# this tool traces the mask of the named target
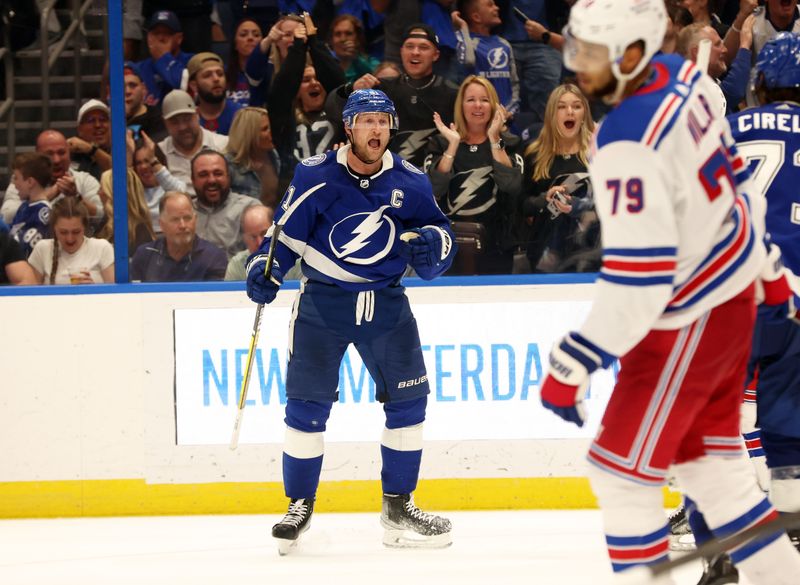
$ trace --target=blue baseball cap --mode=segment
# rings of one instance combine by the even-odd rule
[[[143,81],[143,78],[138,64],[132,61],[126,61],[123,66],[124,74],[130,73],[136,76]]]
[[[145,30],[149,31],[158,26],[165,26],[175,33],[179,33],[182,32],[180,21],[174,12],[166,10],[163,10],[153,13],[147,23]]]

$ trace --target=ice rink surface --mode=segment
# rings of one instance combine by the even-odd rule
[[[481,584],[602,585],[612,583],[612,574],[606,557],[599,511],[505,511],[501,512],[447,512],[454,525],[454,545],[440,550],[400,550],[384,548],[378,513],[350,514],[315,513],[310,529],[289,556],[279,557],[269,529],[280,517],[276,515],[144,517],[0,521],[0,585],[374,585]],[[677,585],[695,585],[701,572],[699,563],[687,566],[675,575]],[[739,585],[750,584],[743,576]]]

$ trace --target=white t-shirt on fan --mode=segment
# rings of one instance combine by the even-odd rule
[[[94,283],[104,283],[101,272],[114,263],[114,254],[113,247],[107,240],[87,237],[81,247],[74,253],[66,253],[63,248],[59,248],[59,258],[56,277],[54,284],[71,284],[70,275],[84,271],[88,271]],[[44,283],[49,284],[52,270],[53,250],[54,239],[45,239],[37,243],[28,259],[28,261],[35,270],[44,275]]]

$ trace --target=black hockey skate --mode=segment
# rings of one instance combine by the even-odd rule
[[[448,519],[421,511],[414,503],[413,496],[409,494],[396,495],[384,494],[382,508],[381,523],[385,530],[383,540],[385,546],[399,548],[441,548],[449,546],[452,542],[451,532],[452,526]]]
[[[734,584],[739,582],[739,574],[737,569],[733,564],[731,559],[728,554],[723,553],[712,557],[710,561],[703,559],[704,569],[703,575],[697,585],[717,585]]]
[[[800,552],[800,529],[791,529],[786,531],[788,535],[793,546]]]
[[[684,504],[669,516],[669,544],[670,550],[677,551],[689,551],[695,549],[695,545],[694,536],[688,521],[688,517]]]
[[[279,554],[282,556],[287,554],[290,548],[296,545],[298,540],[299,536],[309,528],[314,505],[314,499],[292,499],[287,512],[283,519],[272,527],[272,536],[277,540],[278,544]]]

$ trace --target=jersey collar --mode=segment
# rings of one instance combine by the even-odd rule
[[[336,150],[336,161],[352,176],[357,179],[361,178],[354,175],[350,171],[347,164],[347,154],[351,147],[350,143]],[[386,171],[392,169],[394,165],[392,154],[389,150],[386,150],[382,158],[382,166],[376,173],[369,177],[372,180],[376,178]]]

